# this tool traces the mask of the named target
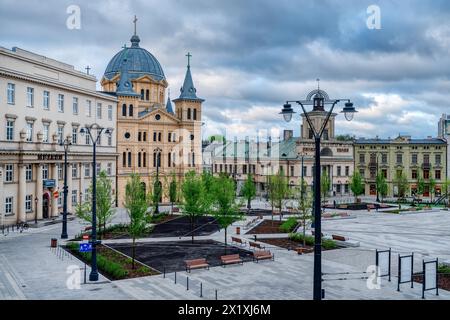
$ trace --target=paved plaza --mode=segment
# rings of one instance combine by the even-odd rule
[[[218,299],[312,299],[313,254],[299,256],[294,252],[271,246],[267,246],[275,255],[275,261],[247,262],[242,266],[213,267],[209,270],[196,270],[189,274],[178,271],[176,284],[174,272],[162,275],[117,281],[112,282],[102,276],[98,283],[81,284],[80,289],[68,290],[67,283],[71,275],[67,270],[72,266],[84,267],[83,263],[68,256],[58,257],[58,253],[50,250],[50,238],[59,237],[61,225],[57,224],[37,229],[29,229],[22,233],[14,233],[0,238],[0,299],[215,299],[216,291]],[[441,261],[450,259],[448,244],[450,240],[450,212],[444,211],[398,215],[379,212],[351,212],[355,219],[323,220],[323,230],[325,234],[339,234],[360,242],[360,247],[342,249],[323,252],[323,263],[325,299],[421,299],[421,285],[416,283],[413,289],[408,284],[402,285],[402,290],[397,293],[397,254],[415,253],[415,271],[421,271],[422,258],[430,259],[438,257]],[[392,282],[382,279],[381,288],[370,290],[367,286],[364,273],[369,265],[373,265],[375,261],[375,249],[386,249],[392,247]],[[85,227],[79,220],[69,222],[69,235],[73,236]],[[450,293],[440,289],[440,294],[437,298],[432,292],[427,293],[427,299],[450,299]],[[197,237],[197,239],[211,239],[223,242],[223,231],[209,236]],[[176,241],[180,238],[140,239],[140,242]],[[117,214],[115,222],[125,223],[127,219],[122,211]],[[104,243],[126,242],[130,240],[108,240]],[[234,226],[229,228],[230,236],[235,234]],[[187,275],[189,279],[189,290],[187,290]],[[200,297],[200,282],[202,286],[202,297]],[[250,234],[242,236],[251,238]]]

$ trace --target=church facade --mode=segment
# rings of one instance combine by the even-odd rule
[[[169,84],[158,60],[150,52],[139,46],[140,40],[135,31],[129,47],[125,47],[112,58],[107,67],[101,82],[102,87],[104,92],[117,97],[117,128],[116,132],[118,160],[117,165],[117,206],[123,207],[126,183],[133,172],[139,174],[147,192],[151,191],[157,180],[162,184],[163,192],[162,202],[168,201],[168,185],[175,175],[179,186],[186,172],[193,170],[200,173],[202,169],[201,154],[201,133],[202,105],[204,100],[197,96],[191,72],[190,60],[191,54],[187,53],[188,63],[184,81],[178,98],[171,100],[168,91]]]

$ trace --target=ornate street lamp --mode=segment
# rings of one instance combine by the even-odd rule
[[[319,88],[310,92],[307,96],[305,100],[289,101],[285,103],[281,112],[286,122],[290,122],[294,113],[291,102],[296,103],[301,106],[304,115],[313,134],[315,142],[315,161],[314,184],[314,223],[315,233],[314,256],[314,287],[313,296],[314,300],[321,300],[323,296],[322,285],[321,252],[321,197],[320,182],[321,178],[320,151],[320,141],[327,124],[336,104],[342,101],[346,101],[345,106],[341,112],[344,113],[345,117],[348,121],[352,120],[355,112],[357,112],[349,99],[344,99],[330,100],[326,92]],[[318,131],[312,122],[308,113],[305,109],[305,105],[313,105],[313,111],[326,112],[325,105],[331,105],[331,110],[327,112],[325,120]]]
[[[64,149],[64,176],[63,197],[64,195],[63,202],[63,217],[62,228],[61,239],[66,239],[68,238],[67,229],[67,199],[68,195],[67,174],[67,157],[68,149],[72,144],[72,140],[71,136],[67,136],[65,140],[60,142],[60,147],[61,145]]]
[[[97,259],[97,255],[96,246],[102,242],[97,241],[97,228],[96,205],[96,175],[97,177],[96,168],[96,146],[103,132],[109,136],[112,134],[112,131],[99,126],[98,124],[94,124],[80,129],[80,135],[83,136],[88,133],[90,138],[93,144],[93,159],[92,166],[93,164],[92,191],[92,231],[91,238],[92,250],[92,254],[91,271],[89,277],[89,281],[98,281],[99,276],[98,274]]]

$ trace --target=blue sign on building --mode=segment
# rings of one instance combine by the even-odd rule
[[[56,184],[56,180],[54,179],[47,179],[43,180],[43,187],[46,188],[55,188]]]
[[[80,252],[91,252],[92,250],[92,244],[90,243],[80,243],[79,253]]]

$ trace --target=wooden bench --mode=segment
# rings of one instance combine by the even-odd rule
[[[193,269],[203,268],[207,268],[209,271],[209,265],[206,260],[205,258],[200,258],[202,259],[185,260],[186,267],[186,271],[189,272]]]
[[[255,242],[249,241],[249,246],[255,248],[261,249],[265,249],[265,247],[260,245],[260,244]]]
[[[338,208],[343,209],[347,209],[348,207],[348,205],[344,204],[340,204],[342,205],[338,205]]]
[[[293,250],[296,251],[298,255],[300,255],[313,252],[313,249],[306,248],[302,247],[298,247]]]
[[[344,236],[336,235],[332,235],[332,239],[334,240],[341,241],[346,241],[346,238]]]
[[[222,266],[225,267],[225,265],[230,264],[243,264],[243,260],[240,258],[239,254],[234,254],[230,255],[225,255],[220,257],[222,264]]]
[[[273,255],[270,251],[266,251],[264,250],[262,251],[255,251],[253,257],[254,261],[258,262],[260,260],[265,260],[267,259],[274,260],[274,253]]]
[[[232,242],[236,243],[240,243],[238,244],[245,246],[245,242],[240,238],[235,237],[231,237],[232,241]]]

